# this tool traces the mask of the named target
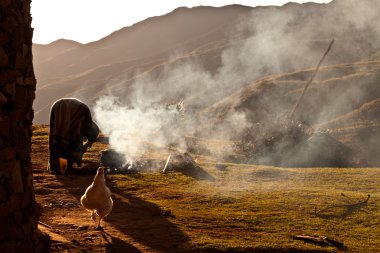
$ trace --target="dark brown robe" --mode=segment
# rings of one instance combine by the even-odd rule
[[[83,142],[86,137],[89,142],[95,142],[99,133],[99,128],[92,120],[91,113],[89,107],[77,99],[71,98],[65,98],[59,100],[54,103],[51,109],[50,116],[49,150],[50,154],[49,165],[51,171],[59,171],[59,158],[63,158],[68,160],[69,168],[70,169],[75,161],[80,167],[81,159],[83,152]]]

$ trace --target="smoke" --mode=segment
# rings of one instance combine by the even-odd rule
[[[182,148],[186,148],[185,136],[201,130],[204,136],[232,140],[254,124],[260,121],[261,113],[276,117],[291,107],[295,97],[283,95],[294,86],[301,88],[307,76],[300,79],[301,83],[286,87],[280,87],[281,84],[272,84],[277,92],[259,93],[258,97],[249,101],[237,101],[229,102],[228,97],[248,85],[254,85],[255,80],[266,76],[315,67],[331,39],[335,38],[336,42],[325,64],[333,64],[357,60],[374,52],[379,41],[378,8],[373,6],[374,1],[366,1],[360,2],[335,0],[328,5],[307,4],[303,5],[289,4],[283,7],[271,7],[254,9],[251,15],[242,19],[231,34],[230,46],[218,53],[217,60],[211,60],[207,54],[192,58],[186,50],[173,52],[164,64],[144,72],[135,73],[133,78],[120,76],[120,81],[108,87],[104,95],[96,103],[94,111],[96,120],[103,132],[109,135],[111,146],[131,159],[135,159],[143,154],[148,143],[163,147],[173,143]],[[318,123],[332,118],[358,105],[347,105],[348,101],[357,93],[353,90],[342,93],[340,98],[324,108],[313,120]],[[213,105],[223,112],[223,120],[207,119],[201,118],[198,113]],[[169,103],[174,104],[179,101],[183,101],[186,108],[185,116],[181,117],[176,109],[168,109],[165,105]],[[309,100],[309,107],[319,107],[321,101]],[[306,105],[303,115],[309,115]],[[258,82],[257,87],[263,83]],[[210,63],[213,67],[210,71]]]
[[[96,104],[94,111],[97,123],[99,122],[100,127],[105,134],[109,135],[109,141],[111,146],[118,152],[124,154],[130,163],[142,156],[147,148],[161,147],[171,145],[171,140],[175,140],[177,145],[181,145],[181,138],[173,138],[180,136],[177,132],[178,128],[176,126],[181,119],[181,113],[178,107],[170,105],[163,107],[155,107],[149,105],[138,107],[132,107],[124,105],[115,97],[107,96],[99,99]]]

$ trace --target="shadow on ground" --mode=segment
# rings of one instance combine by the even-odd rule
[[[109,187],[113,193],[114,203],[114,208],[107,222],[117,229],[121,232],[127,234],[140,243],[155,251],[170,252],[178,252],[186,246],[189,240],[187,236],[170,220],[175,218],[173,217],[164,215],[165,213],[160,207],[153,203],[144,200],[138,197],[119,191],[111,184]],[[123,219],[123,223],[119,221]]]
[[[111,190],[114,203],[113,210],[106,220],[107,224],[104,225],[106,232],[108,226],[112,227],[118,231],[117,233],[121,233],[129,237],[148,251],[159,252],[181,252],[187,244],[189,240],[187,236],[174,224],[170,221],[175,217],[165,215],[161,208],[155,204],[144,200],[140,198],[123,192],[117,189],[110,181],[106,183]],[[91,184],[94,175],[66,175],[68,176],[57,175],[56,179],[61,182],[68,191],[79,201],[87,186]],[[108,232],[108,236],[103,235],[107,242],[106,246],[107,252],[142,252],[128,242],[116,237],[116,233],[112,233],[112,235]]]
[[[123,252],[134,253],[141,253],[141,251],[132,245],[118,238],[113,236],[108,233],[104,232],[101,233],[103,234],[101,234],[104,240],[107,242],[106,247],[106,252],[119,253]]]

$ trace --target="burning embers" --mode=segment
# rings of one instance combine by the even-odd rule
[[[107,149],[102,151],[101,158],[101,162],[103,166],[108,168],[108,172],[113,173],[120,173],[143,172],[154,172],[160,170],[164,165],[164,161],[159,160],[155,159],[143,159],[135,161],[128,161],[123,154],[119,153],[113,149]]]
[[[200,179],[204,179],[213,180],[212,176],[210,175],[197,164],[190,154],[186,152],[182,153],[174,152],[169,155],[166,161],[155,159],[148,159],[135,161],[131,162],[127,161],[124,155],[119,153],[113,149],[107,149],[102,151],[101,159],[101,163],[108,168],[109,173],[120,173],[143,172],[160,172],[164,173],[175,172],[180,172],[185,175],[190,176],[194,178]]]

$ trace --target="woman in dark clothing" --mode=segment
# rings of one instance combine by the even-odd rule
[[[70,173],[73,167],[74,162],[80,167],[83,154],[86,152],[87,148],[91,147],[96,140],[99,134],[99,127],[92,120],[90,109],[87,105],[77,99],[71,98],[64,98],[55,102],[51,108],[50,117],[49,148],[50,155],[49,160],[48,170],[53,173],[60,174]]]

